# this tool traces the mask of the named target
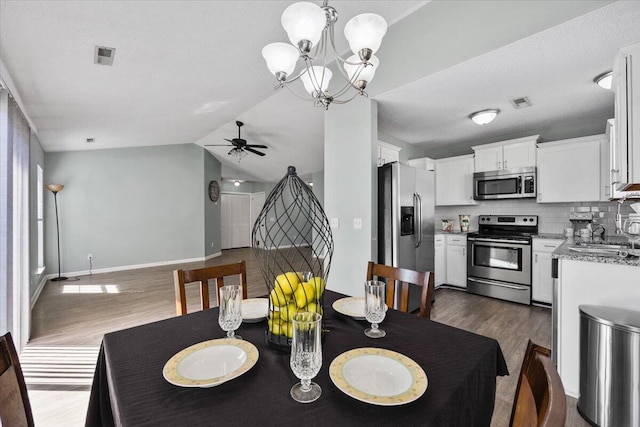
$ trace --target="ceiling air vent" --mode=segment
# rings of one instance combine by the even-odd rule
[[[86,138],[86,143],[93,143],[95,142],[95,138]]]
[[[528,97],[522,97],[510,101],[512,105],[513,105],[515,109],[519,109],[529,107],[531,106],[531,103]]]
[[[95,46],[94,63],[96,64],[112,66],[115,53],[115,48],[104,47],[100,46]]]

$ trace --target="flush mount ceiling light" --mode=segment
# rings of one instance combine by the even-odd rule
[[[612,71],[608,71],[608,72],[603,73],[595,77],[593,81],[601,87],[605,89],[610,90],[612,85]]]
[[[240,186],[240,182],[239,180],[235,180],[234,185],[235,186],[237,187]]]
[[[358,15],[347,22],[344,32],[353,54],[344,60],[335,50],[334,25],[338,18],[338,12],[324,0],[322,6],[307,2],[292,3],[282,14],[281,21],[291,44],[278,42],[269,44],[263,48],[262,53],[269,70],[276,78],[278,82],[276,89],[286,87],[292,91],[288,84],[300,79],[315,105],[327,108],[331,103],[342,104],[350,101],[358,95],[368,96],[364,90],[374,76],[379,64],[378,58],[373,55],[378,49],[387,30],[387,23],[380,15],[369,13]],[[326,66],[334,59],[343,65],[336,66],[346,80],[344,86],[332,95],[327,89],[333,74]],[[303,65],[301,71],[294,75],[297,60],[302,59]]]
[[[469,117],[473,122],[479,125],[485,125],[493,121],[497,116],[500,111],[499,109],[488,109],[472,113]]]

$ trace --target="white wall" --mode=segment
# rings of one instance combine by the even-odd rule
[[[367,262],[374,259],[377,233],[377,212],[374,208],[377,204],[377,171],[376,167],[377,151],[377,103],[369,99],[358,99],[348,104],[330,107],[325,114],[325,150],[324,169],[325,211],[329,219],[336,218],[340,221],[339,228],[332,228],[335,247],[327,287],[333,290],[350,295],[359,295],[363,293],[363,283],[366,277]],[[363,228],[358,230],[353,227],[354,218],[362,218]]]

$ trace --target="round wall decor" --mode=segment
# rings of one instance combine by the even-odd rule
[[[220,194],[220,190],[218,182],[214,180],[213,180],[209,183],[208,190],[209,197],[212,202],[216,202],[219,200]]]

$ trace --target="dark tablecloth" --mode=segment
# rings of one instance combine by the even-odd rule
[[[259,359],[255,366],[242,376],[212,388],[181,388],[168,383],[162,376],[163,365],[177,352],[198,342],[225,337],[217,322],[218,309],[215,308],[104,335],[90,397],[86,426],[156,426],[273,425],[286,426],[295,425],[342,426],[346,425],[461,426],[490,426],[494,405],[497,375],[509,375],[499,344],[495,340],[390,309],[381,326],[387,333],[387,337],[377,340],[366,337],[363,331],[369,324],[343,316],[332,309],[331,303],[344,296],[327,290],[325,296],[325,328],[329,330],[323,341],[323,367],[314,381],[322,387],[322,396],[316,402],[301,405],[290,398],[289,389],[298,381],[289,367],[289,354],[274,349],[265,343],[266,322],[242,325],[237,332],[259,349]],[[378,347],[400,352],[417,362],[428,375],[428,387],[424,395],[412,403],[391,407],[376,406],[355,400],[337,389],[329,377],[328,368],[334,358],[345,351],[360,347]]]

